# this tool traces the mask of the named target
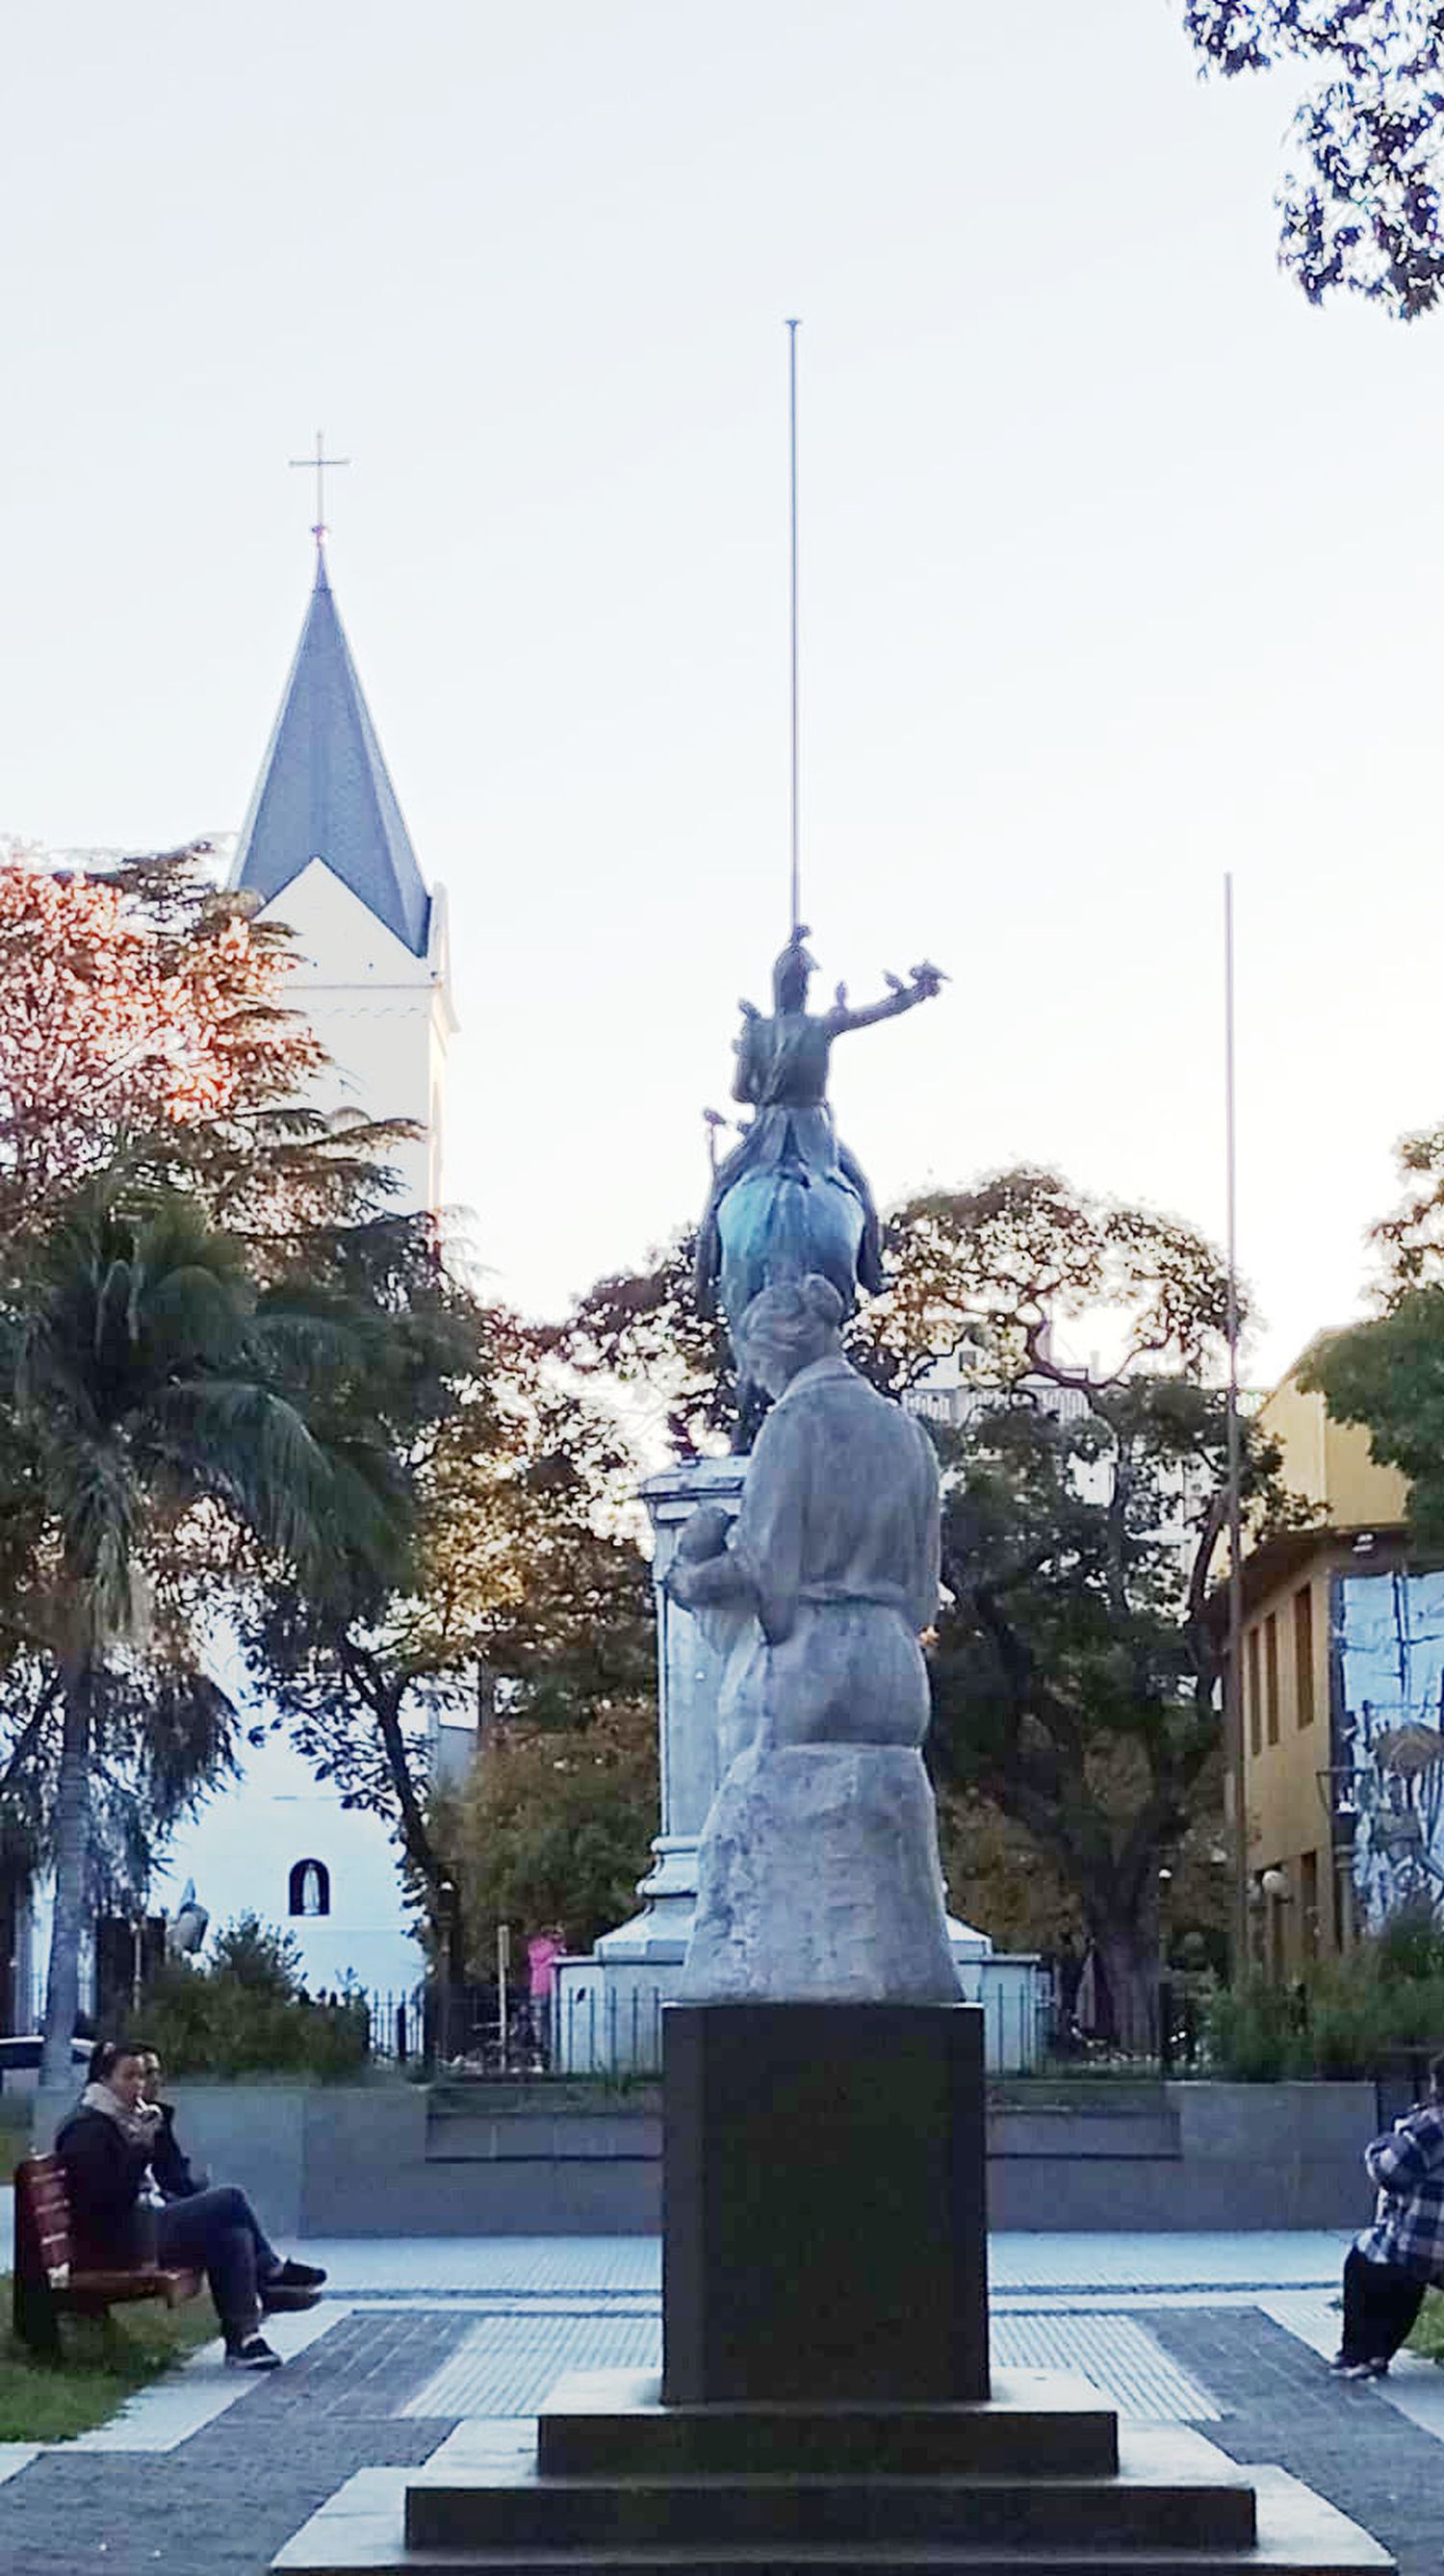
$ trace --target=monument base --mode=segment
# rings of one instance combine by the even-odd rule
[[[672,2004],[664,2010],[664,2404],[977,2401],[988,2395],[983,2014],[969,2005]]]
[[[1040,2372],[999,2373],[993,2400],[970,2405],[673,2408],[660,2404],[656,2375],[612,2371],[567,2376],[549,2394],[538,2423],[462,2422],[424,2467],[360,2470],[271,2563],[294,2576],[586,2576],[842,2576],[1181,2576],[1397,2576],[1387,2550],[1277,2468],[1239,2468],[1189,2426],[1118,2425],[1115,2413],[1088,2382]]]

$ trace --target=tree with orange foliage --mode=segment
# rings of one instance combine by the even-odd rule
[[[138,1889],[161,1836],[228,1760],[236,1716],[204,1669],[200,1621],[245,1532],[295,1580],[295,1549],[278,1543],[326,1436],[302,1356],[308,1339],[331,1351],[357,1330],[380,1329],[385,1298],[374,1274],[412,1247],[427,1274],[435,1264],[422,1219],[390,1215],[392,1150],[409,1127],[327,1118],[311,1088],[327,1057],[285,992],[296,961],[288,931],[255,919],[253,899],[216,889],[200,845],[90,873],[54,872],[0,849],[0,1769],[0,1878],[53,1864],[58,1884],[48,2017],[52,2071],[65,2066],[81,1919],[99,1895],[107,1815],[126,1820],[124,1868]],[[148,1242],[163,1211],[198,1228],[192,1271],[166,1289],[173,1332],[212,1255],[231,1264],[237,1310],[286,1311],[286,1367],[259,1381],[248,1344],[223,1399],[237,1415],[235,1458],[252,1457],[256,1424],[286,1418],[294,1433],[265,1514],[239,1507],[240,1486],[221,1477],[218,1435],[185,1466],[170,1423],[144,1476],[134,1425],[112,1434],[108,1416],[119,1380],[76,1397],[71,1421],[53,1383],[27,1389],[24,1358],[52,1293],[57,1247],[70,1247],[75,1297],[92,1296],[115,1348],[127,1351],[144,1318],[130,1288],[132,1242]],[[106,1557],[133,1567],[150,1606],[139,1628],[101,1618],[83,1655],[61,1571],[118,1510]],[[195,1377],[191,1343],[165,1350],[151,1354],[168,1402]],[[78,1481],[70,1501],[57,1505],[56,1457]],[[115,1241],[90,1241],[102,1207]],[[332,1509],[323,1536],[334,1544],[341,1524]],[[363,1424],[347,1455],[368,1455]]]
[[[217,889],[205,875],[206,843],[153,858],[129,859],[102,874],[52,873],[14,859],[0,866],[0,1252],[47,1221],[82,1181],[124,1163],[141,1183],[183,1185],[198,1194],[213,1219],[250,1238],[377,1213],[394,1187],[385,1159],[401,1128],[330,1120],[305,1097],[326,1060],[323,1048],[284,997],[296,961],[287,929],[253,919],[254,898]]]

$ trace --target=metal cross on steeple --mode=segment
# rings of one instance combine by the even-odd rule
[[[319,429],[316,435],[316,452],[314,458],[288,460],[290,466],[314,470],[316,477],[316,518],[312,531],[319,549],[323,547],[327,529],[324,517],[324,474],[327,469],[347,466],[351,460],[344,458],[327,458],[324,453],[324,435]]]

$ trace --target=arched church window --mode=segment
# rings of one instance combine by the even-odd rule
[[[295,1862],[289,1874],[289,1911],[291,1916],[324,1916],[330,1913],[330,1884],[329,1871],[324,1863],[314,1858],[306,1858]]]

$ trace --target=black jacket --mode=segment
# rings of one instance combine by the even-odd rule
[[[134,2214],[152,2150],[129,2142],[114,2119],[95,2109],[78,2109],[64,2121],[56,2138],[56,2151],[65,2169],[69,2194],[75,2254],[80,2265],[121,2265],[131,2260],[134,2248]]]
[[[174,2135],[174,2107],[161,2102],[158,2106],[161,2120],[150,2158],[151,2169],[157,2186],[166,2202],[193,2197],[205,2187],[181,2149]]]

